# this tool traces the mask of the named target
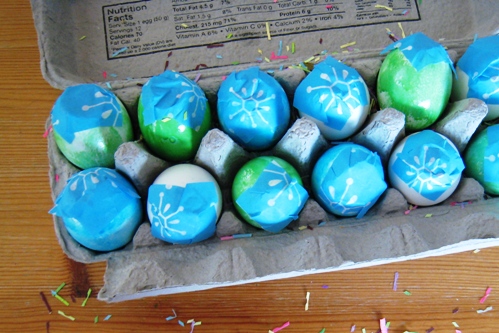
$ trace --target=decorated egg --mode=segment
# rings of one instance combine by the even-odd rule
[[[237,210],[246,222],[254,226],[272,232],[277,232],[283,229],[292,221],[297,219],[308,198],[308,192],[303,188],[301,179],[298,173],[288,162],[276,157],[262,156],[254,159],[246,163],[237,173],[234,180],[232,190],[233,201]]]
[[[381,54],[388,53],[381,66],[377,82],[377,95],[380,108],[383,109],[391,107],[404,113],[406,117],[406,129],[413,131],[421,130],[427,128],[437,120],[447,105],[451,91],[453,64],[446,51],[442,46],[422,33],[416,33],[392,44],[383,50]]]
[[[478,181],[483,186],[486,193],[493,195],[499,195],[499,124],[488,127],[475,136],[472,141],[468,146],[465,152],[464,159],[466,167],[466,174]]]
[[[222,83],[218,92],[217,112],[221,127],[231,138],[245,149],[256,151],[271,148],[284,134],[288,126],[290,118],[290,109],[287,97],[283,89],[276,80],[256,67],[254,67],[241,71],[231,73]]]
[[[499,35],[492,36],[478,39],[470,45],[456,65],[457,77],[454,81],[452,95],[452,99],[456,101],[468,98],[476,98],[484,101],[488,106],[489,111],[484,120],[491,120],[499,118]]]
[[[220,188],[213,176],[203,168],[192,164],[178,164],[163,171],[149,188],[147,204],[147,210],[151,226],[151,232],[153,236],[167,242],[179,244],[189,244],[210,238],[215,234],[217,222],[222,210],[222,197]]]
[[[131,241],[138,227],[142,221],[142,204],[140,198],[132,184],[115,170],[97,167],[84,170],[72,176],[63,190],[56,200],[54,208],[49,213],[61,217],[68,232],[80,244],[92,250],[99,251],[112,251],[124,246]]]
[[[177,162],[186,161],[193,158],[197,151],[203,137],[211,127],[211,117],[210,108],[204,93],[197,84],[182,74],[171,71],[166,71],[160,75],[152,77],[143,87],[138,106],[138,116],[140,129],[147,144],[155,154],[164,159]]]
[[[364,147],[353,143],[345,143],[333,147],[326,151],[319,159],[314,167],[312,174],[312,189],[317,202],[328,212],[341,216],[356,216],[360,218],[373,206],[386,189],[387,185],[384,180],[384,174],[380,158],[376,153],[371,151]]]
[[[82,169],[97,167],[114,167],[114,154],[121,143],[133,140],[132,125],[127,111],[122,103],[113,93],[94,84],[82,84],[66,88],[56,102],[51,113],[51,123],[53,130],[55,142],[62,153],[70,162]]]
[[[357,71],[331,57],[327,57],[324,61],[315,66],[311,73],[298,85],[295,94],[293,104],[298,111],[301,117],[306,117],[316,123],[322,134],[327,140],[339,140],[347,138],[355,133],[363,124],[369,112],[370,102],[369,91],[364,81]]]
[[[401,192],[410,203],[422,206],[428,206],[440,203],[451,195],[459,184],[464,166],[461,156],[452,142],[447,138],[440,134],[430,130],[426,130],[412,134],[405,138],[396,146],[391,155],[388,166],[388,173],[392,186]]]

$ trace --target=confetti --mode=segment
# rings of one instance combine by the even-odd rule
[[[233,37],[233,34],[231,33],[227,35],[226,38],[229,39]]]
[[[67,306],[69,306],[69,302],[67,302],[64,298],[59,295],[54,291],[51,291],[53,297],[54,297],[60,301],[62,303]]]
[[[401,13],[405,16],[407,16],[408,15],[410,11],[409,10],[405,10]]]
[[[183,321],[179,320],[178,319],[178,324],[183,327],[185,327],[185,325]]]
[[[111,57],[115,57],[120,54],[124,52],[129,48],[127,47],[123,47],[112,54]]]
[[[58,314],[72,321],[75,321],[75,318],[71,316],[65,314],[63,311],[59,310],[58,309]]]
[[[223,56],[219,54],[217,54],[216,57],[218,59],[223,59]]]
[[[301,231],[307,229],[307,226],[301,226],[297,229]]]
[[[380,325],[381,333],[388,333],[388,329],[386,325],[386,318],[382,318],[381,320],[380,318]]]
[[[62,282],[54,292],[56,294],[63,289],[66,284],[64,283],[66,282]]]
[[[85,39],[87,37],[85,35],[79,38],[80,41]]]
[[[111,84],[108,82],[106,82],[106,87],[107,85],[108,89],[112,90]]]
[[[327,285],[322,285],[323,290],[324,289],[328,289],[330,287]]]
[[[165,319],[168,321],[172,320],[178,317],[177,316],[177,315],[174,309],[172,309],[172,311],[174,315],[175,316],[170,316]]]
[[[82,302],[81,306],[84,307],[88,301],[88,299],[89,299],[92,292],[92,290],[90,287],[88,291],[87,290],[87,295],[83,302]]]
[[[291,45],[291,53],[294,54],[295,52],[295,42],[292,42]]]
[[[354,42],[347,43],[340,46],[341,50],[342,49],[352,46],[356,44],[356,41],[352,41]]]
[[[223,241],[235,239],[234,238],[233,236],[224,236],[219,238],[221,239],[219,240]]]
[[[46,130],[43,135],[43,138],[47,138],[50,132],[53,130],[52,125],[49,125],[49,126]]]
[[[480,249],[476,249],[472,252],[475,254],[480,252]]]
[[[326,9],[331,9],[334,7],[331,5],[326,5]]]
[[[243,238],[248,238],[252,237],[252,234],[250,233],[246,233],[244,234],[234,234],[233,237],[234,239]]]
[[[172,56],[173,52],[174,51],[170,51],[167,56],[168,58]]]
[[[201,73],[198,73],[194,79],[194,83],[195,81],[196,83],[200,80],[201,76]]]
[[[404,292],[405,295],[409,296],[413,295],[412,294],[410,291],[406,290]]]
[[[457,313],[459,310],[459,308],[456,308],[452,310],[452,313]]]
[[[366,333],[366,329],[364,328],[362,328],[362,333]]]
[[[277,327],[270,331],[273,333],[275,333],[289,326],[290,324],[289,320],[288,322],[286,322],[281,326]]]
[[[350,332],[353,333],[356,329],[356,325],[352,325],[351,328]]]
[[[490,294],[492,289],[491,287],[488,287],[485,292],[485,295],[480,299],[480,303],[483,304]]]
[[[455,330],[455,333],[463,333],[459,330]]]
[[[324,221],[320,221],[322,222],[318,223],[318,226],[322,226],[326,225],[326,222]]]
[[[482,310],[480,309],[476,311],[478,314],[482,314],[493,310],[493,307],[492,306],[488,306],[488,307]]]
[[[98,323],[99,319],[99,318],[97,315],[94,319],[94,324]]]
[[[380,8],[385,9],[389,11],[393,11],[393,8],[383,5],[377,4],[376,3],[375,8]]]
[[[52,312],[52,310],[50,306],[50,305],[47,300],[44,293],[42,292],[40,292],[40,295],[47,309],[49,314],[53,313]]]
[[[394,275],[393,286],[393,291],[397,291],[397,287],[399,286],[397,286],[399,275],[398,271],[397,273],[396,271]]]
[[[270,27],[269,22],[266,22],[266,28],[267,36],[268,40],[271,40]]]
[[[305,311],[308,311],[309,307],[310,296],[310,292],[307,292],[306,294],[306,298]]]
[[[402,38],[405,38],[406,37],[405,32],[402,26],[401,22],[398,22],[398,27],[400,28],[402,36]]]
[[[188,28],[188,25],[184,23],[182,23],[181,26],[185,28]]]
[[[318,333],[325,333],[326,331],[326,329],[324,328]]]
[[[452,322],[453,326],[457,328],[459,328],[459,324],[458,326],[457,322]]]
[[[277,55],[279,56],[283,55],[282,54],[283,43],[281,39],[279,42],[279,47]]]
[[[109,314],[102,320],[107,321],[113,316],[110,314]]]
[[[430,218],[434,215],[430,214],[427,214],[426,213],[425,218]]]
[[[432,333],[430,332],[434,331],[434,327],[430,327],[430,328],[426,330],[426,333]]]

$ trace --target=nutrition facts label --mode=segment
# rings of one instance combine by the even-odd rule
[[[266,38],[324,30],[337,29],[391,22],[416,21],[421,19],[416,0],[388,0],[382,1],[360,0],[280,0],[276,1],[196,0],[152,0],[144,1],[125,2],[103,6],[102,9],[108,59],[116,59],[172,50],[240,40],[252,38]]]

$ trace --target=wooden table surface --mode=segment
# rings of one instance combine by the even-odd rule
[[[96,300],[96,293],[103,285],[105,263],[85,265],[70,261],[61,250],[55,236],[52,219],[47,212],[52,206],[48,180],[48,162],[46,154],[46,141],[43,137],[45,121],[60,91],[54,89],[41,77],[36,34],[28,1],[2,0],[0,4],[0,94],[1,98],[0,175],[1,179],[0,194],[0,332],[190,332],[191,326],[181,327],[177,320],[195,319],[203,324],[194,327],[194,332],[266,332],[289,321],[290,325],[281,332],[311,332],[346,333],[356,326],[355,332],[376,332],[379,328],[379,320],[383,318],[392,323],[388,332],[401,333],[406,331],[424,333],[433,327],[435,332],[491,333],[499,331],[499,247],[484,249],[477,253],[471,252],[353,270],[313,275],[296,278],[168,296],[154,297],[122,303],[108,304]],[[67,283],[60,293],[69,303],[68,307],[49,295],[62,282]],[[89,286],[94,291],[86,306],[81,306]],[[392,291],[394,272],[399,272],[398,291]],[[50,315],[41,298],[40,291],[45,294],[52,309]],[[489,286],[493,289],[483,305],[479,301]],[[476,311],[493,305],[493,311],[480,314]],[[169,321],[164,319],[172,314],[174,308],[179,318]],[[305,312],[306,292],[310,292],[309,310]],[[58,314],[59,309],[77,320],[72,321]],[[107,315],[113,316],[104,322]],[[100,321],[94,323],[96,315]]]

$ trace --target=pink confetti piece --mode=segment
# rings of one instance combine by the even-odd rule
[[[43,138],[47,138],[49,134],[53,129],[52,125],[49,125],[49,126],[46,130],[43,135]]]
[[[331,9],[334,7],[331,5],[326,5],[326,9]]]
[[[455,330],[455,333],[463,333],[459,330]]]
[[[397,286],[399,275],[398,271],[397,273],[396,271],[394,275],[393,287],[393,291],[397,291],[397,287],[399,286]]]
[[[290,324],[289,320],[288,322],[286,322],[281,326],[277,327],[272,330],[273,333],[275,333],[289,326]]]
[[[201,73],[198,73],[195,78],[194,81],[195,82],[197,83],[199,80],[201,76]]]
[[[382,318],[381,320],[380,318],[380,327],[381,333],[388,333],[388,328],[386,326],[386,318]]]
[[[224,237],[220,237],[220,240],[224,241],[229,240],[231,240],[235,238],[232,236],[222,236]]]
[[[106,79],[107,77],[107,73],[108,72],[104,71],[102,73],[103,78]]]
[[[490,294],[492,289],[491,287],[488,287],[485,292],[485,295],[480,299],[480,303],[483,304]]]
[[[271,52],[270,60],[288,59],[288,56],[284,55],[280,56],[276,55],[274,51]]]

